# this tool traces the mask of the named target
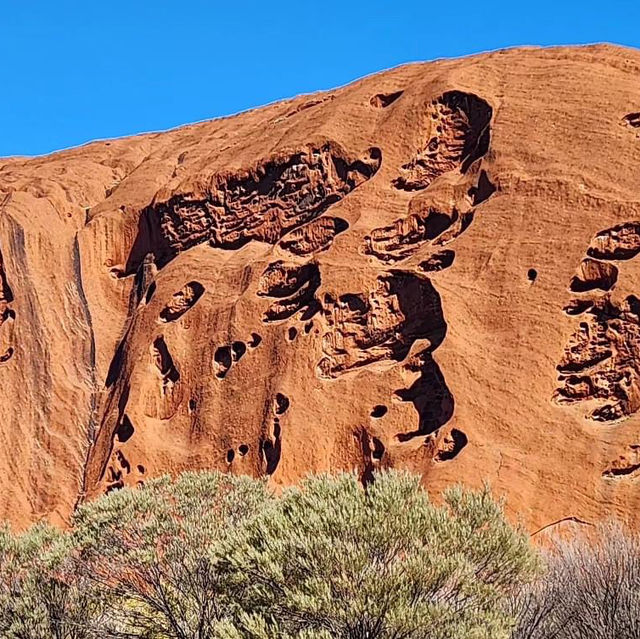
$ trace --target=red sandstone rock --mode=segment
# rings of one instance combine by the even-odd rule
[[[436,492],[454,481],[477,487],[486,480],[507,497],[509,512],[535,532],[557,522],[589,522],[612,514],[638,522],[637,451],[640,441],[640,52],[607,46],[579,48],[527,49],[403,67],[370,77],[330,93],[305,96],[235,116],[162,133],[95,143],[46,157],[0,160],[0,516],[21,527],[43,516],[63,524],[78,501],[164,473],[205,468],[268,476],[275,486],[294,482],[309,471],[357,469],[365,481],[376,468],[406,468],[423,473],[425,485]]]

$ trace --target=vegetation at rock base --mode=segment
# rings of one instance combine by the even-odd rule
[[[558,542],[545,552],[545,570],[538,579],[521,589],[509,603],[511,613],[518,620],[512,639],[637,639],[640,635],[640,538],[637,533],[625,531],[617,524],[609,523],[597,528],[589,538],[584,536]]]
[[[416,477],[399,472],[380,473],[365,491],[355,475],[315,476],[274,496],[261,480],[215,473],[186,473],[173,482],[166,477],[147,482],[141,489],[116,491],[77,510],[70,530],[63,533],[41,524],[18,536],[4,530],[0,538],[0,636],[10,639],[86,639],[101,637],[135,639],[345,638],[352,639],[460,639],[509,637],[523,603],[515,594],[536,586],[540,563],[525,533],[507,522],[501,505],[493,500],[488,490],[470,493],[454,487],[444,494],[440,504],[432,503]]]

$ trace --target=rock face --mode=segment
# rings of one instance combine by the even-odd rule
[[[454,481],[477,487],[486,479],[533,532],[560,522],[590,522],[612,514],[638,522],[640,456],[640,52],[601,46],[572,49],[520,50],[397,68],[328,93],[302,97],[235,116],[163,133],[95,143],[42,158],[0,160],[0,516],[20,527],[44,516],[63,524],[78,502],[162,473],[205,468],[268,476],[276,486],[294,482],[308,472],[356,468],[366,482],[376,468],[405,468],[423,473],[425,484],[436,492]]]

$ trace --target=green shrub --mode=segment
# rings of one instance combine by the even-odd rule
[[[202,639],[213,636],[219,623],[235,616],[242,593],[234,575],[217,567],[221,544],[232,531],[261,510],[268,498],[264,482],[245,477],[236,477],[219,473],[185,473],[173,483],[168,477],[150,481],[141,490],[121,490],[81,507],[74,519],[73,541],[84,574],[98,582],[102,590],[108,593],[117,628],[128,637],[149,637],[187,639]]]
[[[513,622],[501,600],[535,573],[538,561],[523,532],[506,523],[501,505],[492,500],[487,490],[473,494],[455,488],[445,493],[442,505],[434,505],[413,475],[393,472],[379,474],[365,491],[354,474],[312,477],[275,497],[263,481],[215,473],[188,473],[173,481],[166,477],[148,482],[140,490],[121,490],[81,507],[74,516],[72,530],[63,534],[45,526],[37,526],[24,535],[0,534],[0,637],[10,639],[449,639],[499,639],[508,637]]]
[[[486,491],[467,494],[456,488],[445,493],[444,506],[433,506],[416,476],[392,472],[379,475],[365,493],[354,475],[314,477],[288,490],[230,538],[226,551],[229,570],[245,578],[247,609],[255,614],[244,622],[245,637],[303,636],[361,639],[391,638],[497,638],[509,636],[512,619],[499,608],[504,594],[533,575],[537,564],[526,535],[508,525],[501,508]]]
[[[89,639],[103,628],[107,613],[102,593],[91,580],[86,579],[76,571],[76,563],[71,559],[72,547],[68,536],[47,525],[39,524],[23,534],[14,536],[5,528],[0,533],[0,636],[4,639]]]

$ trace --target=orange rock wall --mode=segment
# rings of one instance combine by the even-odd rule
[[[561,521],[590,522],[612,515],[637,523],[640,500],[634,480],[640,465],[640,52],[607,46],[581,48],[524,49],[397,68],[328,93],[305,96],[234,116],[162,133],[95,143],[46,157],[0,159],[0,516],[21,527],[44,516],[63,525],[77,502],[163,473],[202,468],[269,476],[274,486],[294,482],[310,471],[357,469],[365,482],[376,468],[407,468],[421,473],[434,494],[453,481],[476,487],[487,480],[532,532]]]

